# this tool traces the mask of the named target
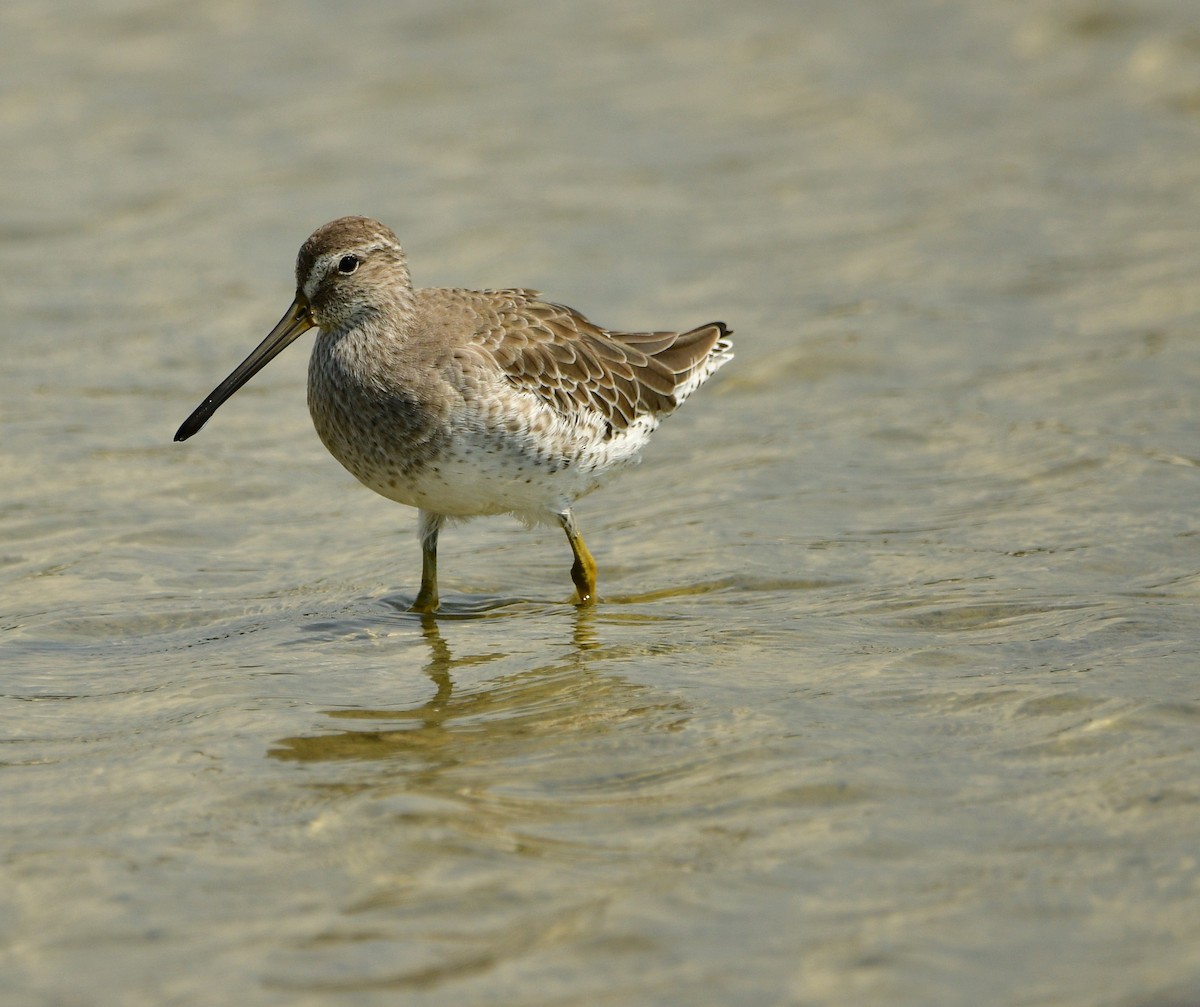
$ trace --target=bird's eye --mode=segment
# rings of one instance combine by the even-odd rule
[[[345,255],[338,262],[338,270],[340,274],[347,275],[354,273],[360,265],[360,261],[358,257],[354,255]]]

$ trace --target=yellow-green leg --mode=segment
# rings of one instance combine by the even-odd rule
[[[596,591],[596,563],[577,528],[572,511],[568,509],[559,515],[560,522],[569,540],[574,556],[574,562],[571,569],[571,576],[577,592],[577,604],[582,605],[594,604]]]
[[[419,530],[422,552],[422,575],[420,589],[410,611],[427,614],[435,612],[439,605],[437,582],[437,546],[438,536],[443,520],[442,516],[421,510],[419,514]]]

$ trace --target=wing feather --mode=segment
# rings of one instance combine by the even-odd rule
[[[728,329],[719,321],[682,333],[663,331],[630,333],[605,330],[568,306],[541,300],[536,291],[518,288],[474,292],[454,291],[455,296],[475,295],[471,307],[479,322],[472,342],[492,358],[506,382],[537,397],[566,418],[592,418],[602,422],[609,436],[627,430],[639,417],[668,415],[701,379],[726,360]]]

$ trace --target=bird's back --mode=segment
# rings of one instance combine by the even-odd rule
[[[599,426],[603,438],[619,437],[636,425],[656,425],[733,355],[729,328],[722,322],[712,322],[687,331],[623,332],[601,328],[570,307],[541,300],[537,291],[520,288],[476,291],[450,288],[428,288],[416,291],[423,317],[455,318],[467,349],[483,354],[509,387],[535,397],[565,420],[582,421]]]

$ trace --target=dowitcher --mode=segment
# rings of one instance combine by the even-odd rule
[[[733,355],[727,325],[715,321],[684,332],[621,332],[602,329],[569,307],[545,301],[532,289],[413,288],[403,250],[390,229],[371,218],[352,216],[326,223],[307,239],[297,255],[295,300],[275,328],[181,425],[174,440],[191,438],[232,394],[308,328],[319,328],[308,370],[308,405],[316,430],[327,449],[356,478],[383,497],[417,508],[423,563],[414,611],[433,612],[438,606],[436,549],[445,520],[509,512],[528,524],[555,521],[565,530],[574,558],[571,574],[580,605],[595,601],[597,567],[576,525],[571,503],[597,486],[608,472],[634,462],[656,426]]]

